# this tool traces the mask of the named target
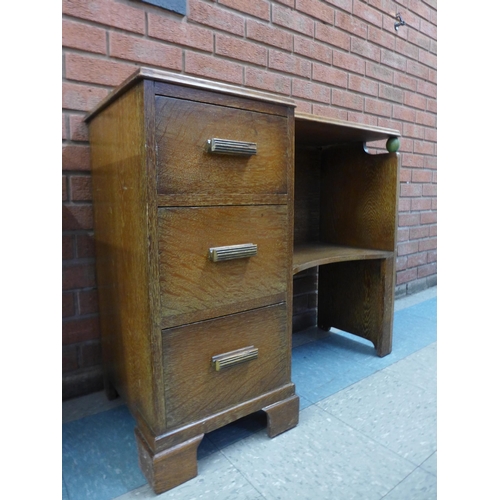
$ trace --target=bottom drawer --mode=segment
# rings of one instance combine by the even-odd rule
[[[290,341],[287,332],[286,304],[283,303],[215,319],[174,328],[163,331],[163,367],[166,401],[167,427],[170,429],[196,421],[280,387],[290,381]],[[257,349],[257,357],[252,359],[256,352],[238,352],[227,356],[217,357],[251,346]],[[213,357],[221,363],[211,362]]]

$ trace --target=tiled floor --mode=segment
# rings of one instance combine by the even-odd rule
[[[267,438],[264,415],[258,413],[206,435],[198,450],[198,476],[170,491],[158,496],[153,493],[139,469],[133,431],[134,421],[120,399],[109,403],[101,392],[63,403],[63,500],[201,499],[234,500],[246,499],[385,500],[433,500],[437,496],[436,425],[436,288],[397,301],[394,323],[393,353],[379,359],[370,343],[340,332],[325,334],[313,329],[294,336],[292,378],[301,399],[300,421],[297,427],[272,439]]]

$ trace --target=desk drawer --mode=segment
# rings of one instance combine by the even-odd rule
[[[279,304],[214,320],[206,321],[163,331],[163,357],[164,361],[163,374],[165,386],[167,426],[173,428],[186,422],[196,421],[280,387],[288,382],[290,378],[288,358],[289,354],[289,343],[286,327],[286,304]],[[257,350],[257,357],[217,370],[211,358],[223,354],[229,353],[251,346]]]
[[[195,194],[220,197],[227,195],[247,195],[287,194],[287,164],[291,149],[288,134],[288,122],[286,117],[245,110],[161,96],[156,96],[156,133],[158,178],[158,190],[159,194],[176,195]],[[239,154],[238,151],[247,149],[247,145],[243,144],[230,145],[229,149],[238,152],[230,154],[213,153],[207,152],[207,141],[214,138],[245,143],[255,143],[256,154]],[[227,150],[227,143],[213,149]]]
[[[160,208],[158,214],[159,266],[161,302],[161,327],[166,328],[234,313],[286,300],[287,275],[290,263],[290,257],[287,242],[288,221],[286,205],[259,206]],[[236,258],[227,258],[226,246],[231,251],[236,247]],[[210,257],[210,249],[222,258]],[[236,246],[245,244],[252,245],[239,250]]]

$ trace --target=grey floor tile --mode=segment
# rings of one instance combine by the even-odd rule
[[[436,440],[436,393],[424,390],[400,380],[385,369],[318,403],[318,406],[377,442],[385,446],[418,466],[437,449]]]
[[[291,499],[340,500],[378,500],[403,480],[415,466],[314,405],[300,412],[299,426],[270,440],[264,432],[260,432],[221,451],[230,461],[266,499]]]
[[[426,471],[427,472],[437,476],[437,451],[436,451],[426,460],[421,464],[420,468]]]
[[[119,497],[115,500],[214,500],[262,500],[262,496],[244,477],[220,452],[216,453],[198,462],[198,476],[187,482],[180,485],[175,488],[157,496],[148,484],[144,486]]]
[[[383,500],[433,500],[437,498],[437,480],[436,476],[428,473],[420,469],[417,469],[385,496],[384,495]]]
[[[400,380],[416,386],[424,390],[437,392],[437,356],[435,344],[424,348],[393,364],[386,368],[386,372],[391,374]]]
[[[116,408],[125,404],[124,399],[118,398],[109,401],[103,391],[98,392],[65,401],[62,404],[62,420],[63,424],[72,421]]]

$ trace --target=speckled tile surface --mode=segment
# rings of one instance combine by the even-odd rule
[[[437,478],[436,435],[436,289],[396,301],[393,352],[384,358],[378,358],[371,343],[339,331],[327,333],[312,329],[293,339],[292,379],[301,398],[299,423],[297,427],[271,440],[266,436],[264,414],[256,413],[206,435],[198,449],[198,476],[163,495],[155,495],[139,469],[133,428],[136,424],[121,400],[107,402],[103,392],[63,403],[63,500],[202,499],[232,500],[283,499],[347,500],[351,499],[432,500],[435,496]]]

